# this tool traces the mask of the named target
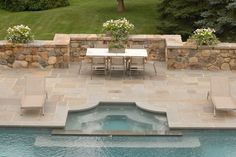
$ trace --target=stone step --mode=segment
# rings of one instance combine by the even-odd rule
[[[86,148],[105,148],[103,147],[110,148],[196,148],[200,147],[200,143],[199,138],[195,137],[182,137],[184,136],[178,137],[160,138],[153,140],[155,139],[146,140],[145,137],[137,138],[126,138],[122,140],[111,140],[114,137],[110,137],[111,139],[105,139],[97,136],[95,140],[94,137],[85,137],[69,136],[71,137],[65,136],[52,136],[50,137],[38,136],[35,141],[34,146],[39,147],[65,147],[74,148],[72,147],[79,148],[79,147]]]
[[[122,136],[120,135],[125,136],[182,136],[182,132],[178,131],[150,131],[144,132],[126,131],[99,131],[87,132],[83,132],[79,130],[69,130],[59,129],[55,129],[50,133],[53,135],[70,135],[87,136]]]

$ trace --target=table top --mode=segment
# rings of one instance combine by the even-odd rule
[[[146,57],[148,56],[147,51],[146,49],[125,49],[125,53],[113,53],[109,52],[108,48],[88,48],[87,51],[86,55],[92,57],[110,57],[114,56],[127,57]]]

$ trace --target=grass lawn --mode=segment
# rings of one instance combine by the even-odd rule
[[[132,22],[135,26],[135,31],[132,33],[143,34],[152,34],[156,33],[155,22],[156,24],[156,6],[159,0],[125,0],[125,3],[127,11],[123,13],[116,12],[116,0],[70,0],[70,6],[66,7],[43,11],[33,12],[10,12],[0,9],[0,39],[4,39],[6,33],[6,29],[10,26],[18,24],[23,24],[27,25],[31,27],[35,35],[36,39],[52,39],[55,33],[101,33],[101,27],[103,22],[112,18],[117,19],[115,18],[125,17]]]

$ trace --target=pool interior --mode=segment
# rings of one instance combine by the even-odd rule
[[[157,113],[146,111],[137,107],[135,103],[101,103],[94,108],[88,110],[75,112],[70,112],[67,118],[66,125],[64,129],[67,133],[74,133],[77,131],[78,134],[85,134],[87,135],[91,134],[100,135],[104,134],[117,135],[139,135],[144,135],[168,134],[172,135],[169,129],[166,114],[164,113]],[[55,133],[56,131],[52,132]]]
[[[79,157],[77,156],[86,157],[84,156],[94,157],[145,157],[143,156],[152,157],[228,157],[232,157],[236,156],[236,130],[208,130],[186,131],[182,131],[184,136],[109,136],[53,136],[50,129],[36,129],[14,128],[0,128],[0,157],[43,157],[47,156],[54,157]]]

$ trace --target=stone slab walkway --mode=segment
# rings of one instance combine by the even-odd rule
[[[123,80],[121,74],[114,74],[110,80],[100,75],[94,75],[93,80],[90,79],[90,72],[88,64],[83,65],[80,76],[78,73],[79,65],[73,62],[69,69],[47,69],[43,70],[37,69],[0,69],[0,126],[23,126],[34,127],[38,126],[51,127],[64,127],[69,110],[81,110],[94,107],[101,101],[108,102],[136,102],[138,106],[147,110],[162,112],[166,112],[168,117],[168,123],[171,128],[192,128],[196,129],[205,128],[219,128],[236,129],[236,112],[219,112],[215,118],[213,115],[213,105],[206,100],[206,95],[209,88],[209,78],[212,76],[228,76],[230,79],[232,95],[236,98],[236,72],[214,72],[195,70],[180,70],[172,71],[166,70],[166,63],[157,63],[157,69],[158,73],[155,77],[152,65],[147,65],[144,81],[142,76],[136,76],[131,78],[127,77]],[[45,116],[41,116],[38,111],[26,111],[23,116],[20,116],[20,99],[23,93],[24,85],[24,75],[38,75],[46,77],[46,86],[49,96],[49,98],[46,104]]]

